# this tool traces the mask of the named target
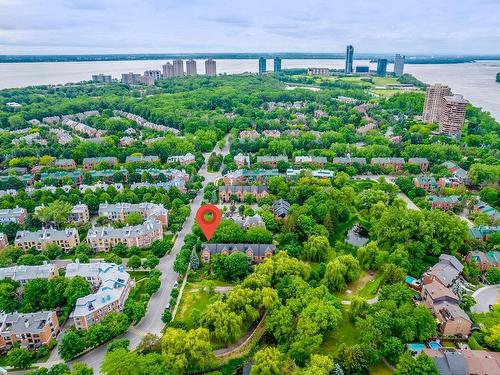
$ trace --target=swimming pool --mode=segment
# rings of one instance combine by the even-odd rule
[[[414,277],[408,276],[405,278],[405,282],[409,284],[413,284],[416,280]]]
[[[430,341],[428,344],[429,348],[436,350],[437,350],[441,348],[442,348],[442,346],[439,342],[435,341]]]
[[[426,347],[424,343],[410,343],[406,345],[411,352],[420,352],[424,350],[425,348]]]

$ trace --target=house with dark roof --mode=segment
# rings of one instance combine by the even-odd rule
[[[427,158],[412,157],[414,158],[408,158],[408,164],[413,165],[418,165],[420,168],[422,172],[423,172],[427,171],[429,166],[429,162]]]
[[[438,329],[442,334],[444,336],[451,336],[468,337],[470,334],[472,326],[472,321],[464,310],[462,310],[456,302],[451,303],[446,301],[442,302],[437,302],[433,304],[432,309],[434,315],[439,322]]]
[[[403,158],[395,157],[375,157],[371,159],[371,165],[377,165],[384,169],[389,168],[391,168],[397,171],[401,170],[403,168],[404,162],[405,162]]]
[[[413,179],[413,183],[415,187],[419,187],[427,191],[427,192],[431,192],[435,191],[437,187],[437,183],[434,177],[430,176],[418,176]]]
[[[261,263],[264,259],[273,255],[276,249],[276,246],[271,244],[235,244],[213,243],[203,243],[201,253],[201,258],[203,262],[210,262],[211,256],[218,254],[228,255],[237,252],[241,252],[246,255],[251,263]]]
[[[284,219],[288,217],[288,213],[290,208],[290,204],[286,201],[282,199],[281,199],[274,201],[272,206],[272,210],[276,218],[279,218]]]
[[[278,156],[257,156],[257,163],[272,166],[270,167],[276,168],[277,165],[279,161],[288,162],[288,156],[284,155],[280,155]]]
[[[432,267],[426,272],[426,276],[430,276],[432,279],[436,279],[446,287],[450,287],[456,282],[463,270],[463,266],[457,258],[451,255],[445,254],[441,254],[439,258],[439,262]]]
[[[464,356],[462,352],[454,350],[443,349],[441,350],[424,349],[424,353],[433,359],[435,365],[437,370],[440,375],[470,375],[466,361]]]
[[[236,201],[243,202],[246,195],[251,195],[257,200],[269,195],[267,186],[262,186],[246,185],[244,186],[223,186],[219,187],[219,197],[222,202],[230,202],[232,197],[235,197]]]
[[[450,196],[440,197],[442,196],[429,195],[427,199],[431,205],[432,210],[433,209],[440,209],[446,211],[452,210],[454,207],[460,203],[459,196],[454,195]]]

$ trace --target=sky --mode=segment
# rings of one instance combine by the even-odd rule
[[[131,53],[199,53],[222,52],[307,52],[344,53],[346,44],[352,44],[358,53],[451,54],[500,54],[500,0],[264,0],[9,0],[0,0],[0,54],[80,54]]]

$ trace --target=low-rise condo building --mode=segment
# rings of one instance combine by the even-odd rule
[[[66,252],[76,247],[80,242],[77,229],[73,228],[68,228],[64,230],[48,229],[39,230],[35,232],[25,231],[21,231],[17,232],[14,242],[15,246],[27,250],[34,248],[40,251],[50,244],[57,244],[65,252]]]

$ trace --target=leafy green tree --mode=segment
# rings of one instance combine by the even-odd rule
[[[34,279],[29,281],[26,285],[24,289],[23,298],[23,311],[30,312],[39,311],[48,308],[47,294],[48,286],[48,281],[44,279]]]
[[[55,243],[50,243],[43,249],[42,254],[45,255],[48,259],[53,260],[60,256],[62,254],[62,250],[60,246]]]
[[[78,298],[86,296],[92,293],[92,290],[89,284],[83,277],[79,276],[74,276],[76,277],[71,278],[64,292],[64,295],[67,301],[68,305],[73,306]]]
[[[314,354],[305,368],[297,370],[294,374],[297,375],[328,375],[333,373],[334,365],[333,360],[329,357],[324,355]]]
[[[140,256],[134,255],[128,259],[127,267],[131,268],[132,269],[137,269],[141,267],[142,263]]]
[[[121,348],[124,349],[128,349],[129,343],[130,345],[130,341],[131,340],[123,338],[125,339],[115,339],[110,342],[107,346],[107,351],[113,351]]]
[[[267,347],[260,350],[255,354],[254,359],[254,363],[250,371],[250,375],[278,375],[282,373],[282,367],[283,357],[279,350],[273,347]]]
[[[371,363],[370,356],[368,352],[368,348],[357,344],[356,345],[348,346],[342,344],[337,353],[336,358],[336,362],[341,366],[343,370],[345,375],[358,374],[368,374]]]
[[[169,310],[167,309],[166,308],[162,314],[162,322],[166,324],[167,324],[172,321],[172,312]]]
[[[71,371],[69,367],[65,364],[60,363],[62,364],[57,364],[53,366],[48,370],[47,375],[67,375],[71,374]]]
[[[228,305],[221,301],[216,301],[209,306],[211,307],[202,314],[201,325],[209,330],[216,339],[226,343],[233,342],[240,336],[242,327],[242,318],[237,314],[229,309]]]
[[[162,354],[166,364],[169,373],[187,373],[197,371],[202,371],[208,369],[213,364],[215,359],[212,350],[209,337],[209,331],[204,328],[199,328],[187,331],[168,327],[165,331],[162,341]]]
[[[0,282],[0,310],[9,313],[14,311],[18,309],[19,305],[19,301],[17,298],[16,290],[19,284],[14,281],[8,280],[4,280]]]
[[[7,358],[7,364],[12,367],[16,369],[25,369],[30,367],[34,360],[33,356],[31,352],[25,349],[18,348],[14,348],[9,351]]]
[[[80,362],[75,362],[73,365],[73,369],[71,373],[71,375],[93,375],[94,373],[93,369],[89,367],[85,364]]]
[[[500,269],[498,268],[491,268],[487,270],[485,274],[485,277],[489,284],[493,284],[492,285],[500,283]]]
[[[131,212],[125,216],[125,223],[130,226],[133,226],[138,225],[143,223],[144,219],[141,213],[135,212]]]
[[[381,253],[376,241],[370,241],[364,246],[358,248],[357,253],[357,258],[362,269],[367,270],[375,270],[377,267],[377,261],[376,263],[377,256]]]
[[[397,366],[396,375],[438,375],[438,372],[432,359],[426,355],[422,353],[415,360],[409,352],[404,352],[401,356]]]
[[[161,261],[155,256],[153,255],[149,257],[144,261],[143,267],[151,269],[155,268],[159,263]]]
[[[254,227],[249,228],[245,234],[246,242],[250,243],[261,244],[267,244],[272,242],[272,233],[265,228],[263,227],[258,226],[254,226]],[[238,242],[241,242],[241,238],[240,241]]]
[[[66,361],[68,361],[73,358],[80,353],[85,349],[85,343],[83,339],[80,334],[74,331],[69,331],[64,334],[58,346],[58,352],[61,357]]]
[[[323,236],[319,236],[313,235],[304,243],[303,252],[303,257],[308,260],[316,262],[322,262],[327,260],[330,250],[330,245],[327,237]]]
[[[391,363],[395,364],[398,360],[401,355],[405,350],[403,343],[396,337],[389,337],[383,343],[381,352],[384,357]]]
[[[52,223],[60,227],[68,221],[68,218],[71,213],[73,208],[71,204],[67,202],[59,200],[56,200],[48,205],[41,207],[35,211],[35,216],[41,221],[45,223]]]

